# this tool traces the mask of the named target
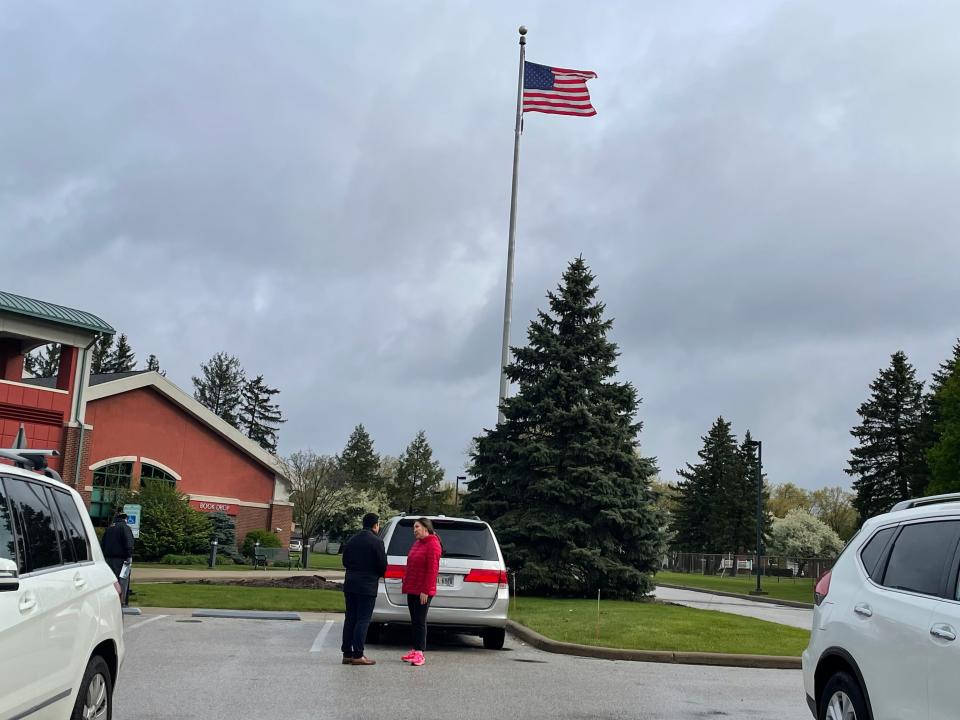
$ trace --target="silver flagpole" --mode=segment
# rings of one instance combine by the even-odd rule
[[[509,360],[509,348],[512,305],[516,223],[517,213],[518,174],[520,140],[522,129],[522,105],[525,59],[525,51],[527,28],[523,25],[519,29],[520,58],[518,80],[512,184],[505,296],[500,382],[498,422],[502,423],[505,418],[501,407],[507,395],[508,381],[505,370]]]

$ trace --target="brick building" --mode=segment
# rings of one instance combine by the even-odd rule
[[[193,506],[202,512],[224,511],[236,520],[238,541],[252,528],[275,530],[287,545],[292,527],[292,505],[289,501],[289,483],[278,460],[157,372],[148,371],[91,376],[90,361],[94,340],[102,333],[114,334],[113,328],[92,314],[0,292],[0,447],[10,447],[22,425],[30,448],[58,449],[61,455],[49,464],[84,496],[95,523],[107,522],[111,507],[111,491],[117,487],[137,489],[144,478],[167,481],[189,496]],[[62,346],[58,376],[50,378],[24,377],[24,355],[32,349],[56,342]]]

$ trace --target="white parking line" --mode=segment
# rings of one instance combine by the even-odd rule
[[[310,651],[312,653],[323,652],[323,643],[335,621],[333,620],[327,620],[315,639]]]
[[[125,632],[132,630],[147,624],[163,618],[168,617],[167,615],[157,615],[147,619],[126,627],[124,629]]]

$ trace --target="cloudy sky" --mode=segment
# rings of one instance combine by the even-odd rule
[[[201,361],[224,349],[282,390],[282,450],[338,451],[357,422],[366,424],[381,452],[397,455],[422,427],[451,479],[462,470],[469,439],[495,422],[516,85],[518,24],[529,25],[528,60],[598,72],[590,87],[599,115],[591,119],[531,115],[523,135],[513,338],[516,342],[571,258],[582,253],[596,274],[622,353],[620,370],[641,392],[642,449],[657,457],[665,480],[695,455],[711,422],[720,414],[764,441],[764,463],[772,480],[810,487],[843,483],[857,405],[892,352],[903,348],[924,378],[947,356],[960,331],[960,47],[955,40],[960,11],[953,2],[562,3],[472,2],[2,2],[0,8],[0,288],[92,311],[129,335],[140,360],[156,352],[171,380],[188,390]]]

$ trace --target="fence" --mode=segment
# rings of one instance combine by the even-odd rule
[[[756,574],[755,565],[756,555],[727,553],[722,554],[688,553],[669,551],[662,557],[660,570],[703,575],[734,575],[747,576]],[[800,558],[772,555],[761,555],[760,560],[760,572],[762,576],[796,578],[818,578],[832,568],[836,558]]]

